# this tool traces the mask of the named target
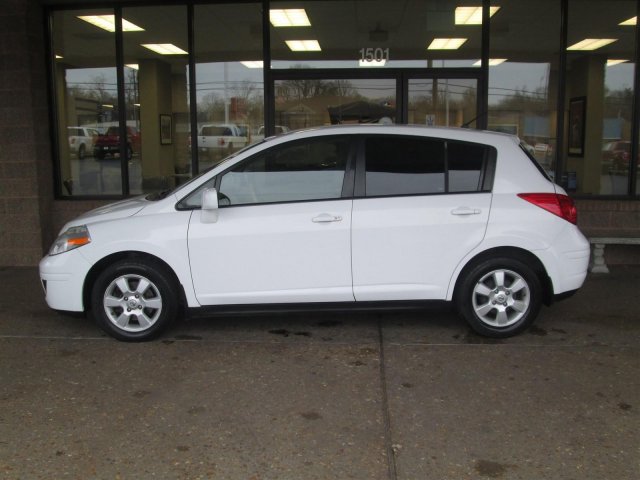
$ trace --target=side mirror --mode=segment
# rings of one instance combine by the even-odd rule
[[[203,191],[202,196],[201,219],[201,223],[216,223],[218,219],[218,194],[216,188],[208,188]]]

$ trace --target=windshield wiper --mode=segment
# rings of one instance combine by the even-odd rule
[[[170,194],[172,190],[171,189],[167,189],[167,190],[152,193],[146,196],[146,200],[153,201],[157,201],[161,200],[165,198]]]

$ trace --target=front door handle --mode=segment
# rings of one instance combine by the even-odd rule
[[[473,209],[468,207],[459,207],[451,211],[451,214],[460,216],[473,215],[480,214],[481,210],[477,209]]]
[[[312,219],[312,222],[317,223],[325,223],[338,222],[342,220],[342,216],[333,215],[326,213],[324,213],[317,216]]]

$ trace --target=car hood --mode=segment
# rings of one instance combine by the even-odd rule
[[[99,222],[129,217],[134,215],[152,202],[145,199],[145,196],[140,196],[135,198],[117,202],[100,207],[82,214],[64,227],[66,228],[75,225],[89,224]]]

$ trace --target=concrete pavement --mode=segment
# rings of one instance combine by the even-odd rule
[[[408,313],[271,315],[188,320],[177,325],[160,340],[143,344],[123,344],[105,336],[89,321],[52,312],[45,306],[35,269],[0,268],[0,477],[7,479],[279,479],[605,479],[640,479],[640,268],[613,268],[611,275],[590,275],[583,289],[572,298],[543,310],[536,325],[526,333],[508,340],[489,340],[476,336],[448,308]]]

